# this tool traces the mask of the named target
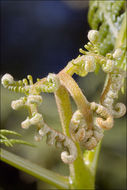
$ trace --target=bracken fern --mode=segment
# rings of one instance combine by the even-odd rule
[[[47,137],[47,144],[51,145],[55,144],[56,146],[67,150],[61,153],[61,158],[63,162],[70,165],[70,175],[73,182],[71,184],[71,188],[93,188],[93,184],[86,185],[87,182],[82,181],[81,183],[74,181],[78,179],[78,167],[77,163],[79,163],[85,167],[80,147],[84,147],[85,150],[89,150],[86,157],[90,154],[92,154],[90,150],[94,150],[101,141],[104,135],[104,130],[108,130],[112,128],[114,124],[114,118],[120,118],[126,113],[126,106],[122,103],[118,103],[114,105],[114,100],[118,98],[120,89],[124,90],[124,80],[126,76],[126,27],[124,26],[126,18],[125,17],[125,0],[117,1],[96,1],[90,1],[90,7],[88,17],[89,23],[92,28],[88,33],[88,38],[89,42],[84,46],[85,50],[81,49],[79,50],[81,54],[76,58],[70,61],[64,69],[57,74],[51,73],[46,77],[41,79],[37,79],[37,82],[33,83],[32,76],[28,75],[27,78],[19,81],[14,81],[13,77],[9,74],[5,74],[2,78],[2,83],[5,88],[25,94],[26,95],[17,100],[12,101],[11,107],[16,110],[22,107],[26,107],[29,115],[21,124],[22,128],[27,129],[32,125],[36,125],[36,131],[35,140],[40,141],[45,134]],[[98,73],[100,67],[103,72],[107,74],[107,78],[100,98],[100,102],[88,102],[88,101],[75,81],[71,76],[75,73],[83,78],[85,76],[90,72]],[[38,112],[38,108],[43,102],[41,92],[48,93],[54,93],[63,131],[62,133],[53,129],[47,125],[43,118],[42,114]],[[77,107],[76,111],[72,113],[69,95],[72,97]],[[7,138],[2,135],[0,136],[3,140]],[[116,42],[119,35],[120,43]],[[86,166],[85,170],[92,176],[89,172]]]

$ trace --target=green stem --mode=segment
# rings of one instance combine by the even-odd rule
[[[57,106],[60,117],[61,122],[63,131],[64,134],[70,137],[69,128],[70,122],[72,115],[72,110],[70,101],[69,94],[64,86],[60,86],[60,88],[56,91],[55,96]]]
[[[70,164],[70,184],[70,188],[73,189],[94,189],[94,177],[92,174],[90,170],[84,163],[83,156],[80,147],[78,143],[75,143],[75,145],[77,148],[78,155],[77,159],[72,163],[74,164]],[[72,116],[71,106],[70,104],[69,95],[65,87],[61,86],[57,91],[55,94],[56,102],[58,109],[62,125],[65,136],[66,135],[70,137],[69,130],[70,120]]]
[[[70,185],[71,189],[85,189],[89,190],[87,189],[93,190],[94,188],[95,177],[89,168],[84,162],[82,153],[80,147],[78,143],[76,143],[77,151],[78,151],[78,155],[77,159],[72,163],[74,164],[70,164]]]
[[[10,165],[31,175],[35,177],[40,180],[44,181],[56,187],[56,188],[63,189],[68,189],[68,179],[65,177],[59,175],[54,172],[48,170],[39,166],[38,165],[33,163],[18,156],[3,149],[2,148],[0,153],[1,157],[1,160]]]
[[[90,169],[93,174],[94,177],[96,174],[97,165],[99,157],[100,150],[101,146],[101,141],[95,149],[84,153],[84,159],[85,163]]]
[[[78,108],[81,112],[85,118],[87,124],[89,129],[92,129],[93,127],[93,122],[92,113],[90,109],[90,105],[86,98],[83,94],[81,90],[73,78],[68,74],[64,72],[60,72],[59,74],[59,78],[61,83],[68,91],[74,100]]]

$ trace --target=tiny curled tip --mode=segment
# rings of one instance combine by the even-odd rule
[[[113,117],[115,118],[119,118],[125,115],[126,111],[126,106],[122,103],[117,103],[115,106],[115,110],[112,111]]]
[[[85,144],[85,148],[88,150],[90,150],[96,147],[97,145],[97,141],[95,137],[91,137]]]
[[[41,104],[42,102],[42,97],[39,95],[29,95],[27,99],[28,104],[34,104],[32,103]]]
[[[93,72],[94,71],[96,67],[94,57],[89,55],[86,55],[85,58],[85,68],[86,72]]]
[[[62,161],[66,164],[70,164],[73,163],[76,158],[72,155],[69,155],[67,151],[65,151],[61,153],[61,157]]]
[[[11,105],[12,109],[16,110],[24,106],[24,101],[21,99],[13,101],[12,101]]]
[[[103,71],[108,73],[113,71],[113,70],[115,63],[113,60],[108,59],[107,62],[102,65],[102,67]]]
[[[96,122],[97,126],[101,127],[103,129],[107,130],[112,128],[113,126],[114,121],[113,123],[113,119],[112,115],[109,113],[108,109],[107,109],[103,106],[94,102],[93,102],[89,105],[91,105],[91,109],[96,112],[96,113],[102,117],[103,118],[98,117],[97,119],[96,117]],[[101,119],[104,118],[106,119]]]
[[[31,124],[30,121],[30,120],[27,116],[27,119],[21,123],[21,127],[24,129],[28,129]]]
[[[75,65],[79,65],[84,64],[85,60],[85,56],[83,54],[82,56],[78,56],[77,58],[73,60],[73,64]]]
[[[30,119],[28,116],[26,120],[21,123],[21,127],[25,129],[27,129],[31,126],[29,125],[35,125],[40,122],[43,121],[42,115],[38,113],[37,113]]]
[[[90,30],[88,33],[88,38],[90,42],[95,43],[98,41],[99,37],[99,32],[96,30]]]
[[[35,116],[33,116],[30,120],[31,125],[34,125],[41,121],[43,121],[43,119],[42,114],[36,113]]]
[[[112,128],[113,126],[113,118],[111,117],[109,117],[105,120],[104,120],[101,118],[97,118],[96,121],[99,126],[103,129],[108,130]]]
[[[79,142],[83,140],[85,137],[85,131],[84,126],[85,128],[86,123],[81,112],[78,110],[76,111],[75,111],[72,117],[70,125],[70,131],[71,135],[74,140],[75,142],[75,140]]]
[[[75,139],[79,142],[83,141],[85,137],[86,133],[84,128],[79,128],[78,132],[75,134]]]
[[[13,75],[11,75],[7,73],[2,77],[1,82],[4,87],[5,87],[9,84],[13,84],[14,80],[12,76]]]
[[[79,124],[79,123],[83,116],[81,112],[79,111],[81,110],[76,110],[78,111],[75,111],[72,117],[71,122],[74,124]]]
[[[47,77],[47,81],[50,82],[52,82],[54,85],[54,89],[57,90],[59,88],[60,84],[59,78],[58,78],[56,74],[50,73],[49,73]]]

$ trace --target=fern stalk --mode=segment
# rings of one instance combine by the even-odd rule
[[[77,159],[72,163],[74,164],[70,164],[69,169],[70,167],[70,177],[69,184],[71,189],[94,189],[94,176],[88,167],[84,164],[83,155],[82,155],[80,147],[78,143],[75,143],[78,152],[78,156]],[[70,136],[69,131],[70,120],[72,116],[72,113],[70,105],[70,101],[68,96],[68,92],[66,90],[62,85],[55,94],[56,101],[60,117],[60,118],[62,125],[64,133],[68,136]],[[85,180],[86,179],[88,180]]]

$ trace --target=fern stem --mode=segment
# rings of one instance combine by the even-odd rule
[[[85,163],[90,169],[94,177],[96,175],[97,163],[98,163],[99,155],[101,147],[101,142],[100,142],[95,149],[84,153],[84,159]]]
[[[61,122],[63,131],[64,134],[70,137],[69,128],[70,121],[72,116],[72,112],[70,100],[69,95],[65,87],[64,86],[60,86],[60,87],[55,93],[55,97],[58,110],[60,117]]]
[[[93,176],[91,171],[90,170],[84,163],[83,156],[80,147],[78,143],[75,143],[75,144],[77,148],[78,155],[77,159],[72,163],[74,164],[70,164],[70,176],[69,181],[71,190],[72,189],[94,189],[94,176]],[[70,136],[69,131],[70,120],[72,116],[72,113],[70,104],[69,95],[67,91],[64,86],[60,86],[60,87],[55,93],[56,102],[58,109],[60,117],[60,118],[65,135]],[[68,80],[67,83],[69,82]]]
[[[109,74],[107,74],[104,87],[103,91],[100,98],[100,102],[102,105],[108,92],[111,84],[111,75]]]
[[[40,180],[44,181],[56,187],[56,188],[63,189],[68,189],[68,178],[63,176],[61,176],[57,174],[56,173],[41,167],[36,164],[22,158],[14,154],[3,149],[2,148],[0,153],[1,157],[1,160],[10,165],[14,167],[31,175],[35,177]]]
[[[89,103],[86,98],[83,94],[81,90],[78,86],[77,84],[72,77],[64,72],[60,72],[59,74],[59,78],[61,82],[62,85],[66,87],[69,92],[74,100],[79,110],[81,111],[85,118],[87,124],[89,128],[92,128],[93,126],[92,112],[91,112]]]

